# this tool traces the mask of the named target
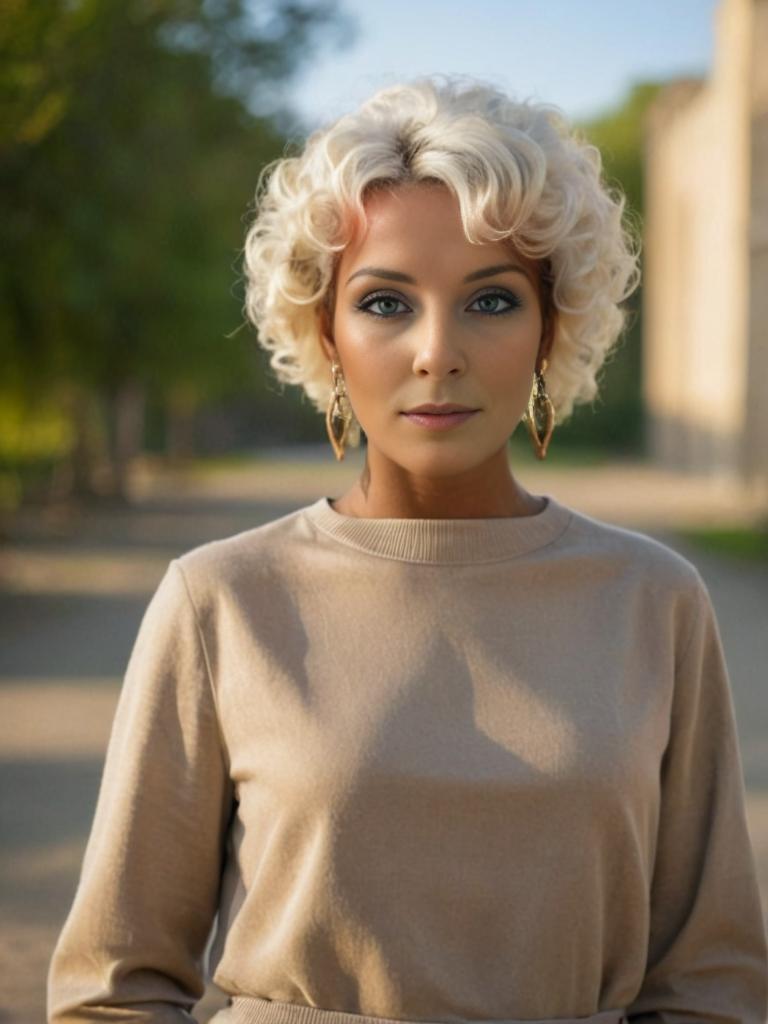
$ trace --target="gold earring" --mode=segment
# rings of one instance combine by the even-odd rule
[[[326,425],[329,438],[337,460],[342,460],[344,456],[345,445],[348,438],[352,417],[352,413],[348,398],[344,379],[340,364],[334,360],[331,367],[333,382],[333,388],[326,412]]]
[[[542,359],[541,369],[535,369],[535,384],[530,395],[526,414],[524,416],[538,459],[546,458],[547,448],[553,432],[555,413],[554,406],[547,392],[543,374],[548,365],[547,359]],[[542,436],[539,421],[543,421],[543,438]]]

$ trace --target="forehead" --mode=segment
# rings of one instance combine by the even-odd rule
[[[446,262],[457,259],[472,263],[490,258],[514,256],[535,275],[537,262],[521,255],[510,240],[476,243],[470,242],[465,233],[458,200],[448,187],[439,183],[421,182],[390,185],[372,191],[364,200],[366,220],[356,217],[351,222],[349,240],[342,253],[341,261],[345,269],[365,260],[375,251],[378,257],[395,260],[410,259],[418,263],[424,260]]]
[[[458,200],[446,186],[427,182],[388,185],[373,189],[364,199],[365,221],[359,216],[354,217],[351,226],[352,232],[348,248],[356,247],[398,234],[415,236],[422,233],[416,229],[432,222],[436,225],[442,225],[447,233],[463,232]]]

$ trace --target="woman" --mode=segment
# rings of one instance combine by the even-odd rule
[[[692,1022],[758,1024],[766,1014],[766,939],[744,805],[744,790],[731,693],[713,606],[694,565],[648,536],[597,521],[523,487],[508,466],[507,439],[524,417],[538,455],[545,456],[553,425],[596,394],[596,375],[623,325],[620,304],[636,283],[637,251],[623,225],[623,198],[602,183],[599,155],[549,105],[513,102],[493,87],[449,78],[392,87],[310,138],[303,152],[271,164],[246,241],[247,309],[281,379],[302,386],[326,417],[336,457],[367,434],[366,469],[349,491],[174,558],[148,606],[125,677],[77,895],[50,962],[49,1021],[186,1020],[203,991],[206,944],[217,913],[209,964],[215,982],[234,998],[216,1021],[268,1024],[385,1024],[392,1021]]]

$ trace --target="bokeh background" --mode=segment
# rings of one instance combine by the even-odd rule
[[[310,131],[354,106],[379,86],[431,71],[478,74],[513,93],[557,103],[603,154],[606,177],[625,189],[630,216],[643,230],[643,285],[629,301],[630,327],[603,370],[601,395],[556,431],[545,464],[535,461],[523,425],[509,442],[509,461],[525,486],[597,517],[655,535],[697,564],[713,596],[729,664],[741,742],[749,821],[765,908],[768,904],[768,60],[768,0],[584,0],[428,0],[379,4],[356,0],[1,0],[0,9],[0,824],[0,1023],[44,1020],[47,963],[75,891],[119,688],[143,610],[170,559],[200,543],[250,528],[325,494],[333,498],[349,486],[363,467],[363,449],[336,464],[319,415],[298,390],[279,385],[243,314],[242,245],[259,172],[267,161],[296,150]],[[194,1016],[203,1024],[224,1000],[211,983]]]

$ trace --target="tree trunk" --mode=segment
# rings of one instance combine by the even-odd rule
[[[196,393],[192,389],[185,387],[178,387],[169,394],[166,406],[167,421],[166,438],[166,455],[170,461],[180,461],[193,456],[195,452],[195,440],[194,436],[195,414],[198,405]]]
[[[105,448],[104,425],[100,405],[95,395],[80,384],[69,384],[63,389],[61,401],[71,421],[73,430],[73,444],[68,456],[57,468],[51,480],[50,495],[51,499],[80,498],[91,499],[98,493],[97,480],[99,469],[103,464]]]
[[[112,495],[118,499],[130,500],[130,469],[133,461],[143,450],[146,397],[146,387],[137,380],[127,380],[120,384],[114,396],[111,408],[108,412],[111,420],[111,455]]]

